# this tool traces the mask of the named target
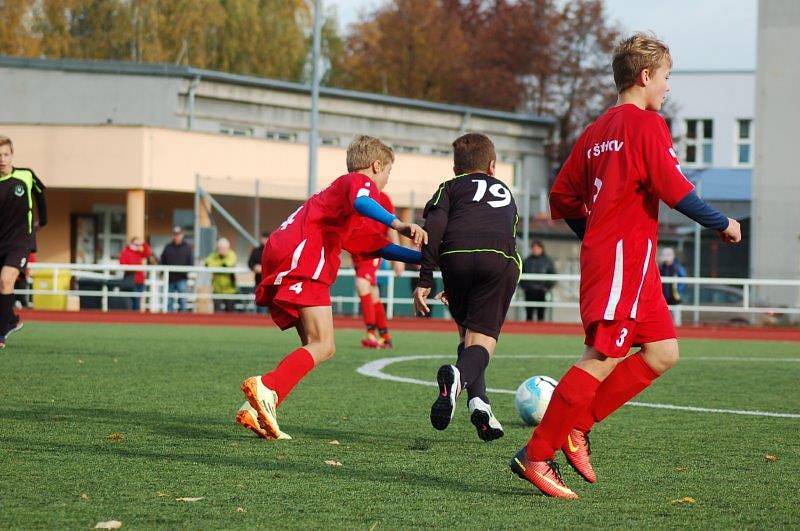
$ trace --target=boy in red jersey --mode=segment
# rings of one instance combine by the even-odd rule
[[[427,241],[426,234],[418,225],[402,222],[378,204],[378,193],[388,180],[394,159],[393,151],[376,137],[358,136],[349,146],[347,152],[347,168],[349,173],[338,178],[325,189],[310,198],[284,221],[269,237],[262,258],[262,279],[256,290],[256,304],[269,307],[272,320],[283,330],[293,327],[297,330],[302,346],[289,354],[269,373],[248,378],[241,385],[248,402],[238,412],[236,421],[266,439],[289,438],[279,429],[275,409],[283,402],[294,387],[311,369],[332,357],[335,350],[330,288],[338,273],[342,244],[358,226],[361,216],[367,216],[412,239],[417,246]],[[385,234],[360,237],[354,250],[364,255],[372,254],[394,260],[419,262],[421,256],[419,252],[386,242]]]
[[[692,184],[683,176],[666,123],[658,113],[669,88],[667,82],[672,63],[668,47],[652,35],[639,33],[620,43],[614,52],[613,69],[619,96],[617,104],[585,129],[558,175],[549,195],[553,219],[564,219],[582,240],[581,255],[580,311],[586,335],[584,356],[560,379],[544,417],[527,444],[509,462],[512,471],[533,484],[546,495],[568,499],[579,497],[564,484],[554,459],[555,450],[562,449],[568,461],[585,480],[593,484],[597,479],[589,461],[588,434],[595,422],[601,421],[651,384],[653,380],[678,362],[677,335],[663,295],[656,257],[659,200],[705,226],[719,231],[724,242],[733,243],[741,241],[740,223],[719,213],[697,197]],[[625,357],[634,344],[642,347],[637,353]]]
[[[392,348],[392,343],[388,328],[388,323],[383,305],[380,299],[380,293],[377,283],[377,272],[380,267],[381,258],[365,257],[359,254],[357,250],[351,251],[351,241],[354,241],[353,246],[357,249],[359,239],[364,237],[385,236],[393,243],[398,244],[397,232],[393,231],[388,231],[385,225],[368,218],[362,218],[360,226],[353,232],[353,236],[344,245],[345,250],[351,252],[355,274],[355,287],[361,302],[361,310],[366,328],[366,335],[362,342],[362,346],[369,348]],[[395,214],[395,208],[388,195],[380,190],[378,203],[391,214]],[[404,270],[404,262],[394,262],[395,274],[401,274]]]

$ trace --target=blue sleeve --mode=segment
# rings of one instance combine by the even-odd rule
[[[729,223],[727,218],[721,213],[710,206],[704,201],[693,191],[691,191],[675,205],[675,209],[698,223],[704,227],[720,231],[727,229]]]
[[[384,259],[414,264],[420,264],[422,257],[422,253],[419,251],[394,244],[388,244],[379,250],[378,255]]]
[[[396,218],[397,217],[389,212],[373,199],[367,196],[360,196],[355,199],[354,204],[355,210],[361,215],[379,222],[389,227]]]

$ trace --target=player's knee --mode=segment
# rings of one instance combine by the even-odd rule
[[[333,340],[323,340],[320,345],[321,361],[327,361],[333,358],[335,354],[336,348],[335,344]]]
[[[678,344],[676,340],[662,342],[648,358],[652,363],[653,367],[657,372],[662,373],[672,368],[678,363],[679,357],[679,351]]]

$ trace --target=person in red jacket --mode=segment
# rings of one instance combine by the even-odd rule
[[[123,249],[120,254],[119,261],[120,265],[141,265],[146,264],[148,260],[152,255],[152,250],[138,237],[133,237],[128,246]],[[123,276],[122,287],[123,291],[134,291],[140,293],[144,292],[145,282],[145,271],[125,271]],[[132,310],[139,311],[141,307],[142,294],[131,298]]]

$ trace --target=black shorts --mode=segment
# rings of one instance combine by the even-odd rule
[[[0,248],[0,267],[4,267],[6,266],[15,268],[21,271],[24,270],[28,262],[30,251],[29,246],[8,246]]]
[[[503,324],[520,276],[520,265],[515,259],[499,253],[482,251],[480,252],[460,252],[444,254],[440,257],[440,267],[449,304],[449,310],[457,324],[462,327],[497,339]]]

